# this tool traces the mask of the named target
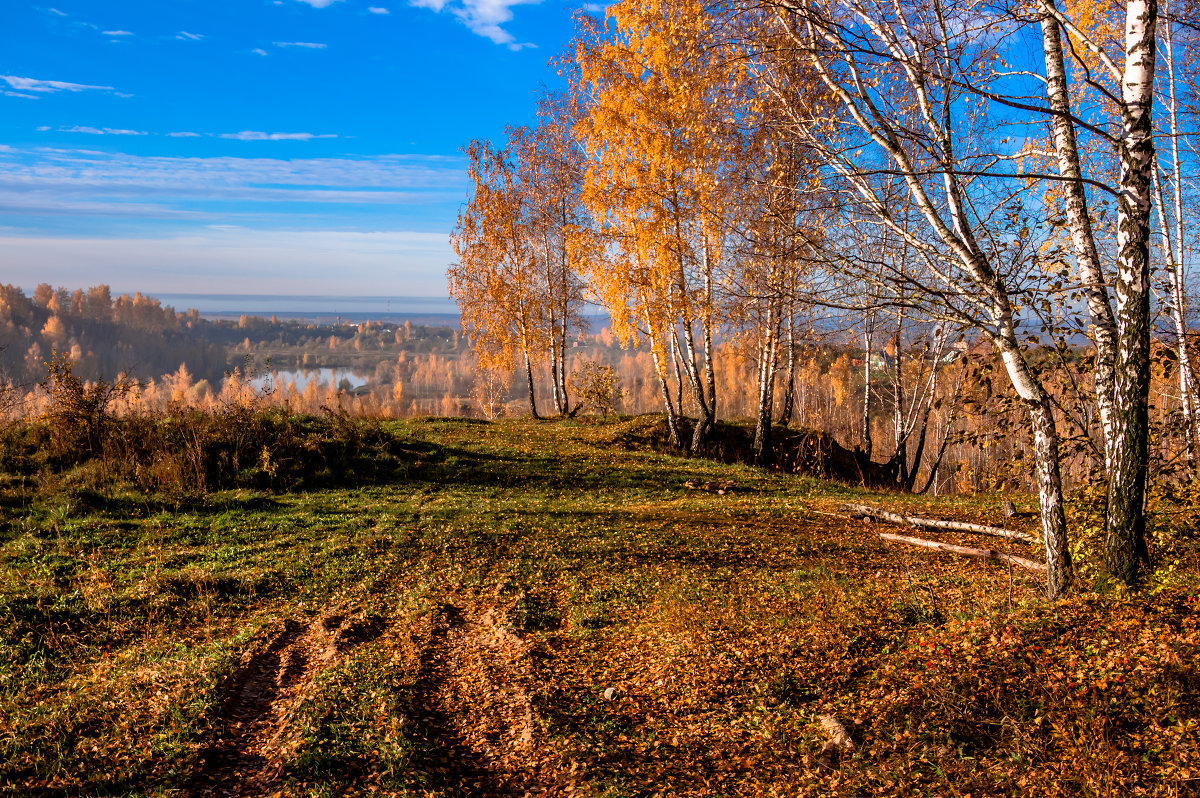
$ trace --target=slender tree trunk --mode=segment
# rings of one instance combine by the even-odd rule
[[[873,382],[872,365],[874,329],[875,323],[875,314],[873,310],[866,315],[864,335],[865,350],[864,363],[864,395],[862,409],[861,434],[865,456],[868,462],[872,457],[873,442],[871,416]]]
[[[906,474],[903,486],[904,492],[912,492],[921,467],[926,445],[929,423],[936,395],[939,371],[939,364],[937,358],[940,354],[940,350],[935,350],[935,356],[931,363],[932,371],[927,392],[921,399],[923,407],[920,420],[917,424],[917,438],[912,456],[912,462]]]
[[[1162,248],[1169,271],[1170,314],[1172,318],[1176,340],[1177,365],[1179,373],[1181,411],[1184,419],[1184,438],[1189,474],[1195,475],[1197,452],[1197,399],[1196,380],[1191,364],[1187,342],[1185,254],[1182,190],[1182,165],[1179,150],[1178,100],[1176,90],[1174,39],[1172,23],[1168,17],[1164,24],[1168,93],[1168,138],[1171,143],[1173,190],[1173,219],[1169,218],[1161,182],[1157,168],[1153,170],[1155,196],[1163,243]]]
[[[1058,598],[1069,588],[1074,576],[1073,564],[1066,535],[1066,525],[1063,507],[1063,493],[1057,448],[1058,439],[1052,407],[1048,397],[1043,397],[1042,401],[1026,404],[1034,435],[1035,466],[1047,563],[1047,594],[1052,599]]]
[[[669,435],[672,446],[678,449],[682,449],[682,440],[679,430],[676,409],[672,398],[664,364],[658,352],[658,348],[656,345],[653,349],[653,355],[655,363],[655,371],[658,378],[666,412]]]
[[[713,424],[713,413],[706,396],[700,370],[691,320],[687,319],[684,324],[685,352],[685,367],[697,406],[698,415],[689,448],[690,453],[698,453]]]
[[[1117,363],[1117,327],[1095,241],[1082,174],[1080,155],[1072,115],[1072,103],[1065,64],[1060,24],[1055,16],[1055,0],[1042,0],[1045,11],[1041,19],[1046,75],[1046,90],[1048,102],[1054,114],[1051,118],[1059,174],[1064,178],[1065,208],[1075,254],[1092,324],[1091,336],[1096,348],[1094,381],[1098,412],[1105,441],[1106,467],[1111,460],[1112,420]]]
[[[563,358],[565,353],[559,345],[560,322],[565,330],[565,316],[560,316],[560,309],[565,312],[565,308],[560,308],[560,302],[565,301],[565,286],[554,277],[555,259],[548,231],[543,229],[542,235],[543,253],[545,260],[546,302],[548,307],[550,326],[551,374],[553,400],[556,413],[561,416],[566,415],[565,397],[562,391],[563,384],[562,373],[564,366]]]
[[[706,395],[705,386],[709,379],[707,375],[702,376],[691,319],[687,318],[683,322],[685,348],[684,355],[684,364],[697,406],[698,417],[690,447],[692,453],[698,452],[714,422],[714,410]],[[706,340],[709,333],[706,326],[704,333]],[[705,359],[707,362],[709,353],[705,351]],[[711,367],[706,363],[704,369],[707,370]]]
[[[783,405],[779,419],[780,424],[786,428],[790,425],[794,413],[795,401],[796,353],[795,318],[795,306],[794,301],[789,301],[788,327],[787,334],[787,372],[784,390]]]
[[[715,374],[713,340],[713,330],[714,322],[713,313],[714,303],[712,265],[706,235],[704,241],[704,271],[705,311],[703,315],[703,339],[705,370],[705,378],[708,394],[708,401],[710,412],[710,423],[714,423],[717,411],[717,398]]]
[[[1055,601],[1070,587],[1074,577],[1074,570],[1068,542],[1063,504],[1063,490],[1059,463],[1058,436],[1050,398],[1042,386],[1033,375],[1018,348],[1012,326],[1005,323],[1004,336],[994,338],[1011,381],[1026,410],[1034,440],[1035,477],[1038,487],[1043,537],[1045,546],[1047,566],[1047,596]]]
[[[1129,0],[1127,7],[1125,76],[1122,82],[1122,136],[1118,145],[1121,191],[1118,199],[1117,234],[1116,316],[1118,333],[1116,359],[1118,366],[1114,388],[1113,446],[1109,480],[1106,543],[1106,564],[1112,575],[1131,585],[1138,582],[1149,561],[1145,535],[1144,505],[1147,479],[1150,327],[1150,271],[1149,242],[1152,199],[1152,172],[1155,167],[1152,122],[1156,46],[1157,0]]]
[[[655,368],[655,373],[659,383],[664,406],[667,416],[668,432],[672,446],[678,449],[682,449],[682,439],[679,431],[677,413],[671,394],[667,369],[667,365],[664,361],[664,353],[661,348],[663,342],[662,338],[656,335],[655,327],[652,323],[648,309],[645,314],[647,327],[652,337],[651,350]],[[671,341],[675,340],[673,330],[670,334]]]
[[[552,390],[555,412],[559,415],[565,415],[563,399],[560,389],[560,373],[561,367],[560,352],[557,339],[558,329],[558,318],[553,301],[550,301],[550,310],[551,338],[550,342],[551,356],[551,370]]]
[[[669,348],[671,359],[673,365],[676,384],[676,393],[675,400],[677,409],[679,414],[683,415],[685,410],[684,405],[684,386],[685,382],[683,372],[677,337],[673,330],[670,337]]]
[[[566,382],[567,377],[565,364],[567,347],[566,341],[567,337],[567,324],[565,315],[560,314],[560,327],[557,337],[556,344],[559,350],[559,371],[558,375],[559,385],[559,391],[562,402],[560,413],[565,416],[570,416],[572,412]]]
[[[684,365],[699,415],[694,430],[689,450],[692,454],[697,453],[715,422],[715,375],[712,364],[712,314],[711,310],[712,290],[711,266],[709,262],[707,240],[702,245],[702,264],[705,274],[705,308],[701,315],[702,337],[704,348],[703,374],[698,354],[693,326],[695,319],[685,303],[682,319],[684,338]],[[681,297],[686,297],[687,288],[683,270],[682,254],[680,256],[676,281]]]
[[[773,296],[770,301],[764,333],[764,339],[760,349],[757,423],[753,445],[753,460],[755,465],[766,468],[771,464],[772,454],[771,428],[777,352],[778,304]]]
[[[1197,417],[1200,392],[1192,365],[1187,342],[1186,310],[1187,306],[1185,262],[1186,258],[1185,230],[1182,194],[1183,177],[1179,143],[1178,101],[1176,93],[1176,77],[1173,24],[1168,20],[1166,24],[1166,33],[1168,37],[1167,60],[1168,64],[1170,140],[1171,144],[1174,180],[1174,206],[1176,255],[1172,272],[1172,286],[1176,299],[1174,306],[1178,336],[1177,342],[1179,359],[1181,394],[1185,401],[1185,417],[1188,424],[1188,431],[1193,440],[1193,452],[1198,444],[1197,425],[1200,421]]]
[[[535,386],[530,356],[527,345],[524,348],[524,357],[527,380],[529,403],[532,417],[536,420],[540,418],[536,405]]]
[[[907,452],[907,433],[904,422],[905,397],[902,344],[902,335],[903,313],[898,311],[896,331],[893,341],[895,382],[894,384],[893,422],[895,434],[895,445],[890,461],[895,470],[897,487],[902,489],[907,482],[908,457]]]
[[[1171,227],[1167,219],[1161,180],[1157,168],[1153,172],[1155,203],[1159,220],[1162,245],[1161,249],[1170,274],[1169,290],[1170,296],[1169,310],[1174,329],[1179,377],[1181,410],[1184,420],[1183,428],[1186,460],[1189,475],[1194,473],[1196,464],[1196,436],[1192,370],[1190,366],[1183,309],[1184,298],[1182,279],[1182,270],[1176,261],[1172,241]]]

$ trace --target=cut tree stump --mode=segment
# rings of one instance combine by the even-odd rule
[[[895,542],[943,551],[965,557],[1003,562],[1031,571],[1046,571],[1046,565],[1036,561],[988,549],[979,549],[938,542],[920,538],[884,533],[879,533],[880,538],[887,541]]]
[[[826,772],[832,770],[839,756],[844,753],[852,753],[855,747],[844,725],[834,715],[819,715],[819,721],[828,738],[818,756],[817,762],[820,769]]]
[[[841,505],[839,509],[850,514],[856,518],[880,519],[896,524],[919,529],[946,530],[997,537],[1033,543],[1036,538],[1026,533],[986,525],[964,522],[950,521],[905,515],[861,504],[847,503]]]

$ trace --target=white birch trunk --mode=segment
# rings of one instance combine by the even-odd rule
[[[1149,560],[1145,537],[1144,503],[1147,477],[1150,328],[1150,268],[1149,245],[1152,198],[1152,172],[1156,168],[1152,132],[1156,48],[1157,0],[1128,0],[1125,42],[1126,61],[1122,84],[1122,135],[1118,143],[1120,169],[1117,226],[1116,322],[1118,330],[1111,453],[1106,531],[1106,564],[1111,573],[1128,584],[1136,584]]]

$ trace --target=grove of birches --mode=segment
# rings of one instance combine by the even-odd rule
[[[897,490],[918,491],[946,483],[948,449],[997,447],[1012,464],[1003,484],[1037,492],[1050,598],[1068,593],[1077,579],[1079,549],[1065,509],[1080,488],[1106,491],[1100,542],[1088,553],[1115,584],[1137,585],[1154,566],[1144,507],[1154,490],[1191,479],[1196,467],[1197,393],[1188,305],[1200,95],[1200,9],[1186,0],[1024,0],[1017,2],[922,0],[624,0],[608,7],[603,19],[580,14],[573,47],[556,62],[568,88],[541,99],[535,127],[510,128],[504,142],[474,141],[466,149],[473,189],[451,238],[457,259],[448,272],[450,290],[477,356],[484,390],[504,390],[514,374],[532,415],[573,415],[581,399],[568,354],[600,307],[619,342],[651,353],[653,382],[673,445],[701,453],[730,397],[716,375],[737,360],[753,383],[754,460],[770,466],[773,427],[806,423],[796,411],[798,372],[814,350],[846,353],[856,416],[842,442],[863,452]]]

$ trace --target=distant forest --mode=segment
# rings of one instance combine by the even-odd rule
[[[141,293],[114,296],[108,285],[73,290],[41,283],[29,297],[19,287],[0,285],[0,367],[10,384],[34,386],[46,374],[46,362],[54,351],[69,356],[76,375],[85,380],[112,379],[121,375],[140,381],[152,381],[183,368],[198,382],[204,381],[218,389],[230,371],[245,368],[248,353],[255,370],[341,368],[375,372],[380,361],[406,353],[454,352],[458,347],[458,333],[451,328],[372,323],[327,325],[246,315],[237,320],[205,319],[194,308],[181,312]]]
[[[529,401],[522,368],[507,372],[481,367],[478,351],[453,327],[372,322],[327,324],[245,315],[237,319],[204,319],[194,309],[180,312],[143,293],[114,296],[107,285],[74,291],[42,284],[28,297],[17,287],[0,286],[0,361],[9,417],[37,415],[45,410],[47,365],[55,352],[68,357],[75,375],[85,381],[124,379],[135,386],[112,409],[116,412],[161,413],[176,405],[218,410],[236,405],[280,406],[308,414],[330,410],[377,417],[460,416],[487,418],[529,414]],[[786,379],[775,386],[773,401],[781,426],[817,430],[845,448],[871,451],[905,467],[897,472],[906,484],[940,493],[1029,485],[1030,440],[1012,387],[1005,384],[994,352],[986,343],[950,345],[919,327],[903,332],[896,326],[870,358],[860,344],[834,332],[798,334],[787,356]],[[661,412],[662,399],[654,353],[648,345],[623,347],[609,326],[572,332],[558,364],[567,398],[580,414]],[[743,331],[727,330],[714,341],[713,382],[722,399],[716,410],[720,419],[753,422],[759,409],[758,340]],[[1164,469],[1179,467],[1178,395],[1172,395],[1170,353],[1160,346],[1155,357],[1156,444]],[[1048,346],[1037,358],[1067,418],[1084,411],[1072,374],[1082,351]],[[1086,483],[1095,471],[1095,445],[1082,433],[1063,448],[1064,475],[1070,484]],[[552,407],[551,362],[534,361],[536,400],[540,407]],[[686,390],[673,397],[685,412],[697,411]]]

